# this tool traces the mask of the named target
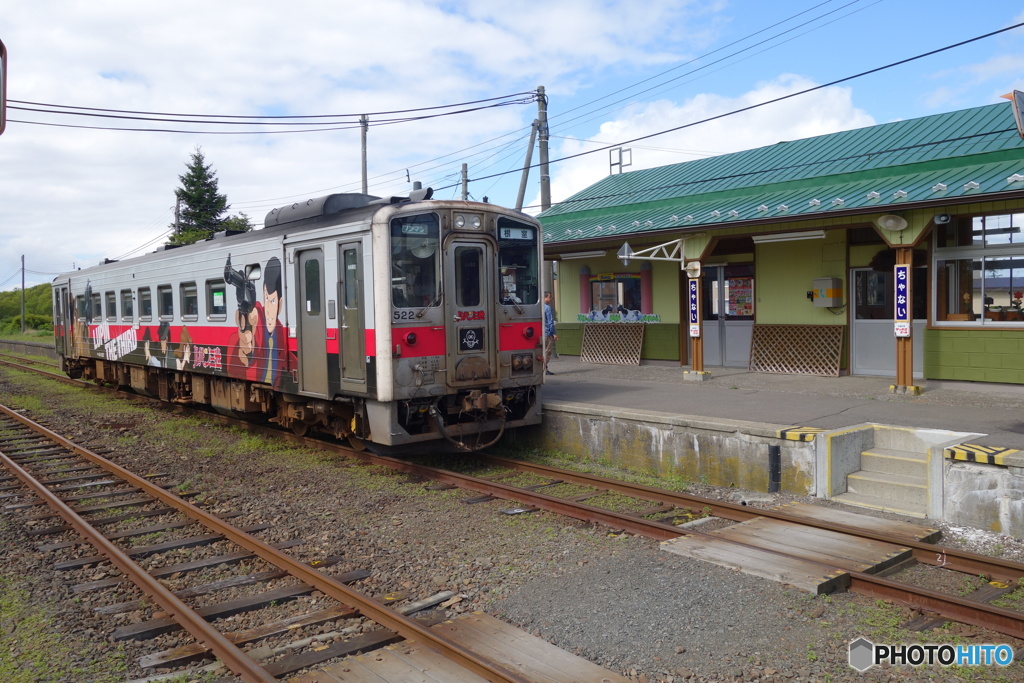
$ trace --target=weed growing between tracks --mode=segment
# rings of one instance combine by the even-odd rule
[[[586,474],[601,476],[632,483],[680,492],[691,492],[699,484],[683,476],[646,471],[625,470],[606,459],[594,461],[558,451],[545,451],[537,448],[518,446],[513,442],[499,444],[489,452],[502,457],[567,469]]]
[[[113,683],[125,680],[126,664],[124,655],[120,648],[112,648],[97,652],[87,639],[80,639],[55,632],[50,626],[54,613],[63,608],[45,596],[52,592],[50,587],[38,585],[32,577],[10,574],[4,570],[0,575],[0,679],[6,683],[45,683],[63,681],[89,681],[93,683]],[[10,522],[0,517],[0,538],[19,534],[18,530],[9,528]],[[7,537],[5,552],[32,552],[11,546],[16,542]]]

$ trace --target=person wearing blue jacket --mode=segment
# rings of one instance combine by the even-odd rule
[[[551,305],[552,295],[550,291],[545,291],[543,300],[544,302],[544,367],[546,375],[553,375],[549,368],[550,361],[557,338],[554,314]]]

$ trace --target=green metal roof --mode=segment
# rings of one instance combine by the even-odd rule
[[[540,215],[547,244],[670,229],[722,227],[741,222],[771,222],[860,209],[873,213],[893,211],[903,206],[970,200],[1008,192],[1024,192],[1024,143],[1018,135],[1010,104],[998,104],[799,140],[720,156],[607,177]]]

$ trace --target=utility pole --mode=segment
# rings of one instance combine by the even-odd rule
[[[26,314],[25,307],[25,257],[23,254],[21,257],[21,331],[24,336],[26,329],[26,323],[25,318]]]
[[[181,198],[177,196],[176,203],[174,208],[175,212],[174,217],[175,234],[176,236],[180,234],[180,214]]]
[[[539,127],[539,121],[535,119],[531,126],[531,132],[525,161],[515,208],[518,211],[522,211],[527,183],[532,159],[532,154],[536,139],[536,134]]]
[[[461,197],[463,201],[468,201],[468,166],[466,162],[461,165],[461,174],[462,192]]]
[[[549,133],[547,115],[547,100],[544,87],[540,85],[537,89],[538,106],[539,154],[541,201],[541,211],[547,210],[551,204],[548,146]]]
[[[368,194],[367,165],[367,143],[368,121],[368,116],[364,114],[360,116],[361,136],[361,162],[362,194]]]

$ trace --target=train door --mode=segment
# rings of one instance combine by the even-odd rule
[[[319,248],[301,250],[297,252],[298,271],[296,281],[299,286],[300,311],[298,317],[299,359],[300,389],[303,393],[327,396],[328,386],[326,339],[326,313],[324,309],[324,285],[323,250]]]
[[[55,349],[59,355],[66,355],[65,335],[67,330],[65,308],[66,310],[66,288],[54,288],[53,293],[54,299],[53,312]]]
[[[494,284],[497,279],[494,273],[494,245],[487,240],[457,235],[452,237],[445,251],[445,316],[454,323],[448,327],[447,352],[449,386],[456,387],[479,384],[481,380],[496,380],[494,319],[492,314],[495,299]]]
[[[365,323],[361,301],[363,294],[361,284],[363,280],[362,261],[361,256],[362,242],[343,243],[339,247],[339,261],[340,339],[339,358],[342,386],[357,391],[364,391],[366,378]]]

